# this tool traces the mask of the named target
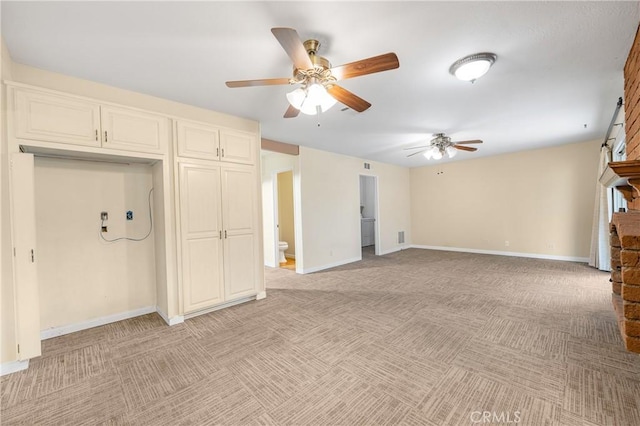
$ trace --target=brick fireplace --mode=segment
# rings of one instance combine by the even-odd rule
[[[624,68],[624,83],[626,147],[627,160],[608,164],[623,183],[616,186],[626,199],[629,211],[624,213],[614,213],[610,224],[611,236],[611,267],[612,299],[622,337],[627,350],[640,353],[640,27],[639,27]]]

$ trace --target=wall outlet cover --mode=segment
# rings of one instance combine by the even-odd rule
[[[127,211],[126,214],[126,219],[129,220],[133,220],[133,212],[131,211]]]

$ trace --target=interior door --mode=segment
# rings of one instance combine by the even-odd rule
[[[12,237],[14,252],[14,289],[16,313],[16,335],[18,347],[18,360],[24,360],[42,355],[41,354],[39,293],[36,262],[37,258],[36,243],[35,194],[34,159],[32,154],[17,153],[12,155],[10,168],[11,180]]]

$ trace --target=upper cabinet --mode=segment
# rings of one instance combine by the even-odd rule
[[[15,134],[16,138],[88,146],[140,152],[161,154],[167,151],[169,136],[169,119],[163,116],[134,109],[99,104],[80,98],[47,92],[40,92],[17,88],[15,92]]]
[[[142,152],[154,152],[161,153],[165,151],[167,146],[169,133],[168,119],[154,114],[120,107],[102,106],[101,111],[102,135],[102,147]]]
[[[257,139],[254,134],[232,130],[224,129],[220,131],[220,137],[221,159],[222,161],[246,164],[254,164],[255,160]]]
[[[64,96],[20,90],[15,90],[16,107],[15,122],[15,133],[17,138],[57,142],[97,147],[101,146],[100,133],[100,106],[94,103]]]
[[[182,120],[178,120],[176,124],[177,142],[177,156],[252,165],[256,163],[257,137],[252,133],[220,128],[206,124]]]

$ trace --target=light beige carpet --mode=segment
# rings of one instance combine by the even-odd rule
[[[42,357],[32,360],[28,370],[1,378],[1,424],[130,424],[153,425],[205,424],[244,425],[440,425],[499,424],[556,425],[640,425],[640,357],[623,350],[610,299],[609,275],[576,263],[411,249],[379,258],[366,253],[363,261],[324,272],[301,276],[284,269],[267,269],[268,298],[191,319],[181,325],[168,327],[154,314],[44,341]]]

